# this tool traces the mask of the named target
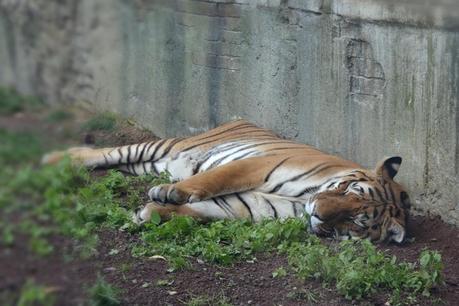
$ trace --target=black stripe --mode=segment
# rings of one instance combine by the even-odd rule
[[[234,217],[234,215],[225,205],[220,203],[217,199],[220,199],[218,198],[212,198],[211,200],[221,209],[229,216],[233,215],[232,216]]]
[[[262,197],[268,204],[271,208],[273,212],[275,218],[278,218],[278,214],[277,211],[272,203],[267,199],[263,197]]]
[[[369,192],[372,200],[374,200],[374,193],[372,189],[370,188],[369,187]]]
[[[217,136],[222,134],[247,127],[251,127],[255,129],[260,129],[258,128],[252,124],[248,123],[242,123],[238,125],[224,131],[214,134],[202,137],[198,136],[195,137],[199,138],[195,140],[202,140]]]
[[[238,198],[248,211],[250,215],[251,220],[253,221],[253,215],[249,205],[248,204],[237,192],[236,194],[235,194],[237,198]]]
[[[284,163],[289,159],[292,157],[288,157],[284,159],[280,162],[274,167],[271,170],[267,175],[264,180],[264,182],[267,182],[274,171],[277,169]]]
[[[280,188],[282,188],[284,184],[301,179],[302,177],[306,177],[309,175],[311,176],[317,173],[314,172],[317,171],[319,172],[323,170],[321,169],[319,170],[317,169],[324,165],[327,163],[322,163],[305,172],[295,176],[291,178],[276,185],[269,193],[277,192]],[[324,167],[324,169],[331,167],[332,166],[326,166],[328,167]]]
[[[138,174],[135,169],[136,164],[130,164],[132,165],[132,169],[135,176],[136,175],[137,177]]]
[[[147,171],[145,166],[145,162],[142,162],[142,166],[143,168],[144,174],[147,174]]]
[[[219,147],[217,146],[215,147],[210,150],[204,155],[202,159],[200,159],[198,163],[196,168],[196,172],[199,172],[203,164],[206,162],[215,155],[224,152],[224,150],[227,150],[232,149],[242,144],[238,143],[229,142],[228,144],[221,145],[224,146],[221,151],[213,152]]]
[[[306,147],[282,147],[278,148],[275,148],[267,150],[264,152],[268,152],[280,150],[285,150],[290,149],[294,150],[301,149],[309,149]]]
[[[242,151],[256,147],[261,145],[268,144],[268,143],[264,142],[266,143],[254,144],[241,144],[241,148],[237,151],[230,153],[219,159],[213,162],[207,169],[210,169],[218,165],[225,159],[229,157],[234,154],[236,154]],[[218,152],[221,153],[223,152]],[[231,149],[233,149],[232,147]]]
[[[299,197],[305,195],[307,193],[314,193],[319,190],[320,186],[311,186],[313,187],[309,187],[305,189],[301,192],[294,196],[295,197]]]
[[[254,126],[250,124],[244,124],[245,126],[239,125],[241,126],[234,127],[232,128],[219,133],[207,136],[206,137],[197,139],[198,140],[202,140],[215,137],[216,136],[226,133],[227,133],[240,129],[251,126],[250,127],[254,128]],[[195,148],[195,147],[222,140],[220,139],[215,139],[213,140],[207,141],[192,145],[188,147],[183,149],[182,152],[185,152]]]
[[[220,200],[224,203],[227,208],[227,209],[233,216],[237,218],[238,216],[237,217],[233,211],[232,206],[228,203],[224,197],[219,197]]]
[[[172,140],[168,146],[163,152],[161,156],[154,161],[156,161],[161,159],[167,155],[175,145],[179,143],[185,139],[183,138],[180,138]]]
[[[255,135],[250,135],[251,140],[260,140],[268,138],[270,139],[274,139],[276,137],[273,135],[268,135],[267,132],[263,131],[249,131],[244,133],[240,133],[236,135],[233,135],[236,137],[231,138],[231,141],[243,141],[247,139],[245,138],[239,137],[248,134],[259,133],[263,134],[259,136]],[[224,141],[224,138],[228,138],[230,136],[226,136],[222,139],[212,140],[196,144],[186,148],[181,151],[185,152],[200,146],[211,143],[216,142],[220,142]]]
[[[375,187],[376,194],[378,195],[380,201],[383,202],[384,202],[384,199],[381,192],[380,192],[378,188]]]
[[[385,196],[385,200],[388,201],[390,200],[389,197],[386,187],[386,185],[383,185],[383,188]]]
[[[145,151],[148,155],[148,152],[153,145],[159,141],[154,141],[149,143],[147,148],[146,149]]]
[[[298,209],[296,205],[298,204],[295,202],[291,202],[293,206],[294,216],[297,217],[298,215]]]
[[[156,153],[160,147],[162,147],[167,140],[168,139],[164,139],[162,140],[157,144],[159,145],[156,145],[154,150],[148,161],[153,161],[156,154]]]
[[[130,159],[131,153],[131,147],[133,147],[129,145],[127,148],[128,149],[128,153],[126,161],[126,163],[131,163]]]
[[[151,168],[153,171],[155,175],[159,175],[159,173],[155,165],[155,164],[150,162],[151,164]]]
[[[371,180],[371,178],[369,177],[363,172],[359,170],[355,170],[352,172],[357,173],[358,173],[362,175],[368,179]]]
[[[140,153],[140,154],[137,159],[138,162],[142,162],[142,158],[146,148],[148,145],[148,143],[145,143]]]
[[[392,199],[392,200],[395,204],[396,201],[394,192],[391,185],[389,185],[388,189],[389,189]]]
[[[109,164],[109,162],[105,154],[103,152],[102,154],[105,161],[105,165],[108,166]]]
[[[138,161],[137,157],[138,157],[139,146],[142,144],[137,144],[136,147],[136,149],[134,157],[136,161]]]
[[[118,164],[122,164],[122,158],[123,156],[120,148],[118,148],[117,151],[119,155],[119,157]]]
[[[232,160],[235,161],[243,159],[249,155],[255,153],[256,153],[258,152],[250,151]]]

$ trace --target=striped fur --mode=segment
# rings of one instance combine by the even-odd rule
[[[391,240],[401,242],[405,235],[405,225],[409,210],[409,198],[403,187],[393,181],[401,162],[399,157],[386,158],[373,170],[365,169],[353,162],[324,153],[313,147],[280,138],[270,131],[241,120],[225,124],[205,133],[187,138],[174,138],[120,147],[96,149],[84,148],[73,148],[66,151],[52,153],[44,157],[44,163],[55,163],[68,153],[74,161],[90,167],[112,167],[137,175],[148,173],[158,174],[163,171],[170,171],[174,183],[154,187],[148,192],[152,201],[136,213],[135,220],[140,223],[149,220],[152,212],[157,211],[164,218],[168,218],[172,213],[192,216],[203,220],[229,218],[247,218],[255,222],[265,218],[301,217],[305,212],[311,215],[311,229],[318,234],[333,235],[344,238],[352,237],[369,238],[374,241]]]

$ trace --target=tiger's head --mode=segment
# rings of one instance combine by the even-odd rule
[[[341,238],[368,238],[375,242],[390,241],[400,243],[405,239],[407,220],[410,207],[410,202],[408,194],[400,184],[396,183],[393,179],[397,173],[402,161],[400,157],[395,156],[382,160],[374,170],[357,169],[338,177],[332,178],[324,184],[305,206],[307,212],[311,217],[311,230],[315,233],[321,235],[335,235]]]

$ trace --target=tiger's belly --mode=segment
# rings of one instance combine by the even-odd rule
[[[221,196],[206,200],[184,205],[191,209],[200,215],[204,216],[208,219],[246,219],[254,222],[258,222],[268,218],[282,219],[303,217],[305,211],[304,200],[285,197],[253,191],[238,193]]]

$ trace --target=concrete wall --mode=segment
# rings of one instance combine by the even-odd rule
[[[113,0],[0,0],[0,84],[13,86],[25,93],[36,94],[54,103],[72,103],[84,101],[99,110],[110,110],[132,117],[161,136],[184,135],[200,132],[233,118],[246,118],[286,136],[341,155],[371,167],[383,156],[397,154],[405,157],[398,179],[409,188],[418,211],[439,214],[448,222],[459,224],[459,13],[453,0],[424,10],[419,1],[333,0]]]

